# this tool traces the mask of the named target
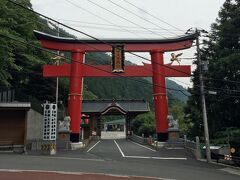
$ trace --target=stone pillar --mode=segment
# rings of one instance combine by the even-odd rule
[[[128,138],[128,137],[131,133],[130,120],[132,119],[128,116],[126,116],[126,118],[125,122],[126,122],[125,126],[126,128],[125,127],[126,133],[125,131],[126,135],[126,138]]]
[[[196,159],[200,159],[201,157],[200,143],[199,138],[200,137],[196,136]]]

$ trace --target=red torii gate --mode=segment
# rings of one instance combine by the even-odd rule
[[[168,113],[165,77],[188,77],[191,73],[191,67],[186,65],[177,66],[169,64],[164,64],[163,56],[164,52],[180,50],[190,48],[194,39],[196,38],[196,34],[192,34],[172,39],[136,40],[123,39],[121,40],[101,40],[103,41],[80,39],[58,37],[36,31],[34,31],[35,35],[41,43],[43,47],[54,50],[67,51],[71,52],[72,60],[71,64],[63,64],[58,66],[54,65],[45,65],[43,69],[43,77],[70,77],[70,87],[68,105],[68,112],[71,118],[70,127],[71,131],[70,140],[73,142],[79,142],[79,138],[81,118],[82,97],[83,85],[83,77],[120,77],[112,72],[111,65],[101,65],[91,66],[84,64],[84,54],[87,52],[112,52],[112,46],[120,44],[124,46],[124,51],[129,52],[150,52],[152,64],[145,64],[142,66],[125,66],[124,72],[120,74],[123,77],[152,77],[153,85],[153,95],[155,110],[156,128],[157,136],[159,141],[166,141],[168,137],[168,126],[167,117]]]

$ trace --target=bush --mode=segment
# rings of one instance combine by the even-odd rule
[[[143,133],[145,137],[153,136],[155,132],[155,119],[154,112],[150,112],[145,114],[139,115],[138,115],[135,119],[132,124],[132,129],[134,133],[140,136],[142,136]]]

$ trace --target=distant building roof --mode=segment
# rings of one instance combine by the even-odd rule
[[[82,113],[89,114],[109,115],[135,115],[148,112],[150,111],[149,105],[147,101],[143,100],[83,100],[82,111]]]

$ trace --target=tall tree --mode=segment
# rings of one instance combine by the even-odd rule
[[[12,87],[18,90],[18,92],[23,92],[28,95],[33,96],[43,101],[46,97],[42,92],[47,92],[53,88],[42,85],[44,84],[53,84],[51,80],[47,80],[42,77],[41,68],[42,65],[50,61],[50,56],[46,53],[37,48],[33,47],[33,45],[37,46],[39,45],[38,41],[34,38],[33,31],[35,29],[41,28],[41,24],[37,23],[40,19],[37,15],[15,5],[7,1],[0,1],[0,10],[1,14],[0,21],[0,33],[2,34],[0,37],[0,58],[1,56],[0,65],[0,83],[1,87]],[[17,3],[30,9],[33,8],[29,0],[18,0]],[[51,99],[53,99],[51,93],[50,95]],[[27,43],[20,43],[25,42]]]
[[[226,0],[221,9],[215,23],[212,24],[211,28],[211,32],[209,35],[209,40],[205,41],[206,45],[201,50],[202,60],[209,60],[209,69],[205,75],[205,82],[207,110],[209,125],[210,135],[214,135],[215,132],[222,130],[228,127],[235,127],[240,128],[239,114],[240,108],[240,7],[240,0]],[[194,86],[191,90],[194,95],[189,99],[186,111],[190,115],[188,116],[194,123],[192,134],[195,135],[200,135],[202,126],[201,106],[199,94],[198,68],[194,74],[193,80]],[[217,92],[215,96],[207,93],[209,90]]]

